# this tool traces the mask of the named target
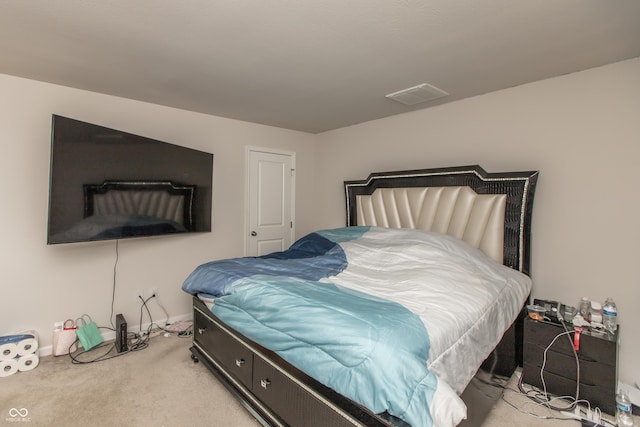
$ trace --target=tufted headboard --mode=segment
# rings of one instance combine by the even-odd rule
[[[480,249],[492,258],[524,273],[529,275],[530,257],[530,238],[532,203],[538,175],[538,171],[498,173],[488,173],[479,166],[470,166],[377,173],[372,174],[365,180],[345,182],[347,225],[365,225],[395,228],[411,228],[444,233],[461,239]]]

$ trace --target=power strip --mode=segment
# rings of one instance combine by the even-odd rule
[[[159,329],[152,329],[151,332],[148,332],[148,330],[143,331],[139,332],[139,336],[143,338],[149,336],[149,338],[152,338],[162,334],[163,332],[163,330]]]
[[[569,418],[573,418],[581,422],[583,427],[606,427],[606,421],[602,418],[600,413],[590,409],[586,409],[586,413],[582,414],[580,406],[576,406],[574,412],[564,411],[560,411],[563,415]]]
[[[574,413],[566,411],[561,411],[561,413],[565,416],[569,418],[573,418],[579,421],[581,421],[583,427],[607,427],[603,424],[599,421],[590,420],[584,417],[576,415]]]

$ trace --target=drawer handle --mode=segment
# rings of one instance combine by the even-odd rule
[[[204,334],[204,333],[206,330],[206,328],[198,328],[198,332],[200,335]]]
[[[245,360],[243,359],[236,359],[235,362],[236,366],[241,367],[245,364]]]
[[[267,387],[272,383],[268,380],[270,379],[261,379],[260,381],[260,385],[263,389],[267,389]]]

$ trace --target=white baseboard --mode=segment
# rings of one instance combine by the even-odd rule
[[[170,324],[182,320],[192,320],[194,314],[191,313],[185,314],[162,319],[157,320],[153,322],[155,324],[164,327],[166,323]],[[128,323],[127,328],[129,332],[147,331],[152,323],[147,322],[140,325],[132,325]],[[52,355],[53,348],[52,344],[44,347],[39,347],[38,351],[39,357]],[[111,330],[101,333],[104,341],[110,341],[115,340],[115,331]]]

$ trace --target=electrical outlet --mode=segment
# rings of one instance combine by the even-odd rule
[[[144,299],[144,294],[142,289],[136,289],[133,294],[133,298],[136,303],[141,303]],[[142,301],[141,299],[142,297]]]
[[[158,288],[153,287],[155,288],[150,288],[147,290],[147,294],[149,298],[150,298],[155,295],[155,297],[158,297]]]

